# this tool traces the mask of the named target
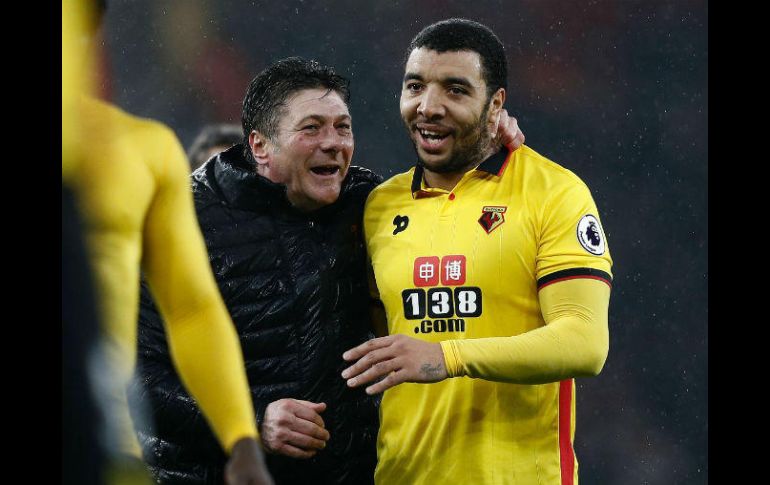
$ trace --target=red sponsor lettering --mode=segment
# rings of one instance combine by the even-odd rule
[[[419,287],[436,286],[439,281],[440,265],[438,256],[430,256],[428,257],[419,257],[415,259],[413,273],[413,278],[415,286]]]
[[[441,263],[441,283],[445,286],[456,286],[463,285],[466,280],[466,257],[463,255],[447,255],[442,258]]]

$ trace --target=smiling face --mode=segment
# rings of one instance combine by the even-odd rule
[[[416,149],[421,164],[429,171],[440,174],[461,174],[477,165],[487,156],[491,145],[489,127],[504,102],[504,90],[500,89],[489,99],[483,74],[480,56],[477,52],[468,50],[439,52],[425,48],[417,48],[412,51],[407,61],[400,103],[401,115]]]
[[[335,202],[340,194],[342,183],[348,171],[354,147],[351,119],[347,106],[338,93],[326,89],[319,88],[301,90],[288,98],[283,108],[276,135],[271,140],[254,131],[250,134],[249,143],[256,161],[258,173],[274,182],[286,185],[289,201],[300,210],[311,211]]]

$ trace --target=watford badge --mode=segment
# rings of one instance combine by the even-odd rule
[[[505,222],[504,215],[507,209],[507,206],[485,206],[482,210],[482,214],[478,221],[487,234],[491,233],[495,229]]]

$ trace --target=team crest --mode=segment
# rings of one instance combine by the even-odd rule
[[[584,249],[590,253],[596,255],[602,255],[605,251],[605,242],[602,229],[598,220],[595,216],[588,214],[581,218],[577,226],[577,236],[578,240]]]
[[[482,210],[482,214],[478,221],[481,226],[488,234],[505,222],[504,215],[507,209],[507,206],[485,206]]]

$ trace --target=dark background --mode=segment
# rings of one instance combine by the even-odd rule
[[[591,189],[599,209],[614,261],[614,284],[610,312],[610,354],[599,377],[578,380],[576,446],[583,484],[702,484],[708,482],[708,230],[707,211],[708,149],[708,6],[706,1],[453,1],[205,1],[199,0],[149,1],[109,0],[103,33],[105,50],[102,94],[132,113],[161,120],[173,128],[187,148],[201,127],[210,122],[240,122],[241,102],[249,80],[273,61],[296,54],[331,65],[352,80],[351,110],[357,144],[353,161],[387,176],[409,169],[415,156],[397,112],[404,51],[410,39],[426,24],[456,15],[487,24],[502,40],[508,53],[509,79],[506,107],[519,121],[530,147],[579,175]]]

